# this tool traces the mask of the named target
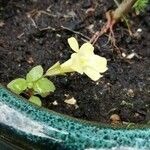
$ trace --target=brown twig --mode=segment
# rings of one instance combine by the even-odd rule
[[[82,33],[77,31],[75,31],[67,27],[63,26],[61,26],[62,29],[67,30],[80,36],[86,39],[86,40],[90,40],[90,38]]]

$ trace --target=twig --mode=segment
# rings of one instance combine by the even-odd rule
[[[62,29],[67,30],[82,37],[88,40],[89,42],[90,38],[82,33],[75,31],[67,27],[61,26]]]
[[[49,26],[48,27],[40,29],[38,30],[42,31],[49,30],[55,31],[59,31],[57,30],[56,29],[56,28]]]

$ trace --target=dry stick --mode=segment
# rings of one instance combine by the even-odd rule
[[[121,19],[123,15],[127,14],[131,9],[133,5],[134,5],[137,0],[124,0],[118,7],[117,9],[113,11],[114,10],[111,10],[107,12],[106,11],[106,16],[107,22],[102,28],[102,29],[94,34],[90,41],[90,43],[92,43],[94,45],[100,36],[101,36],[109,31],[110,31],[111,34],[114,35],[113,30],[113,26]]]
[[[62,29],[67,30],[80,36],[86,39],[86,40],[90,40],[90,38],[82,33],[81,33],[77,31],[75,31],[67,27],[63,26],[61,26]]]

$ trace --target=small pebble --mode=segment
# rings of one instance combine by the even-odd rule
[[[126,56],[127,59],[132,59],[135,55],[135,53],[132,53]]]
[[[31,57],[29,57],[27,61],[29,64],[33,64],[34,62],[33,58]]]
[[[78,109],[80,107],[77,105],[75,105],[75,109]]]
[[[0,27],[2,27],[6,24],[4,22],[0,20]]]
[[[69,94],[64,94],[65,97],[69,97]]]
[[[140,116],[139,113],[135,113],[134,116],[136,118]]]
[[[119,115],[115,114],[111,115],[110,118],[111,124],[120,124],[121,123],[121,119]]]
[[[123,51],[122,56],[122,57],[126,57],[126,55]]]
[[[61,35],[60,34],[56,34],[57,37],[61,37]]]
[[[133,107],[133,104],[125,101],[123,100],[120,105],[124,106]]]
[[[99,85],[99,82],[96,82],[96,85]]]
[[[52,104],[55,106],[59,105],[58,104],[57,100],[56,102],[55,100]]]
[[[68,99],[67,98],[64,102],[70,105],[76,105],[76,100],[73,96],[72,98]]]
[[[131,89],[130,88],[127,92],[127,95],[130,97],[134,97],[135,95],[133,90]]]
[[[92,33],[94,33],[93,27],[94,29],[94,24],[92,24],[88,26],[87,29]]]
[[[141,33],[143,31],[141,30],[143,29],[139,28],[138,27],[137,32]]]

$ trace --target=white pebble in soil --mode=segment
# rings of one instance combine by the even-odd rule
[[[70,105],[76,105],[76,100],[73,96],[72,98],[68,99],[67,98],[64,102]]]

